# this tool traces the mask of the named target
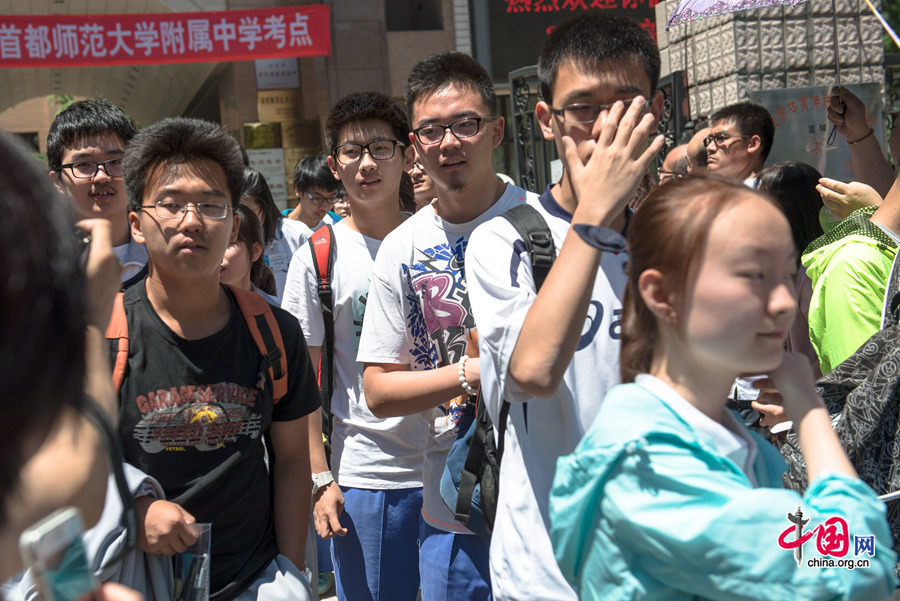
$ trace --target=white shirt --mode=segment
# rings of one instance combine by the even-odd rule
[[[536,398],[521,389],[509,375],[509,363],[527,313],[537,295],[531,263],[517,230],[504,218],[498,216],[473,232],[465,258],[469,293],[479,335],[482,392],[496,429],[502,398],[511,402],[500,475],[500,488],[496,521],[491,539],[490,564],[494,600],[577,600],[576,594],[557,567],[550,538],[549,497],[558,457],[571,453],[593,421],[604,395],[620,380],[618,366],[621,300],[625,285],[626,254],[603,253],[591,294],[591,302],[577,349],[557,391],[550,398]],[[571,215],[556,203],[548,191],[539,198],[531,195],[527,203],[537,209],[548,224],[558,254],[570,227]]]
[[[478,225],[524,201],[528,193],[516,186],[507,186],[502,196],[484,213],[472,221],[460,224],[447,223],[436,214],[433,206],[423,208],[386,237],[377,255],[373,272],[358,357],[359,362],[404,364],[415,370],[426,370],[457,363],[465,352],[466,336],[475,325],[469,306],[465,277],[462,268],[469,235]],[[423,477],[423,517],[432,527],[449,532],[469,532],[456,519],[440,498],[439,485],[449,448],[458,436],[458,430],[442,405],[424,412],[430,430]]]
[[[366,403],[362,385],[362,366],[356,359],[369,285],[369,276],[381,241],[367,237],[340,222],[333,227],[335,256],[331,278],[334,312],[334,383],[331,404],[333,419],[331,464],[333,474],[339,485],[366,489],[391,489],[421,487],[424,455],[428,432],[425,416],[421,414],[383,419],[373,416]],[[304,244],[295,254],[288,272],[281,306],[298,318],[308,346],[323,346],[325,332],[312,255],[308,244]]]
[[[276,282],[276,297],[280,303],[283,293],[287,274],[291,260],[294,254],[311,236],[312,232],[306,225],[301,222],[285,218],[278,219],[275,236],[264,252],[265,261],[274,274]]]
[[[114,254],[123,265],[123,270],[121,276],[121,281],[126,282],[139,273],[148,262],[148,257],[145,245],[130,239],[127,243],[113,247]]]

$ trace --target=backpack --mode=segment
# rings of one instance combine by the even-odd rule
[[[325,224],[314,232],[308,241],[310,248],[317,284],[317,290],[323,317],[324,329],[323,347],[318,367],[319,385],[321,395],[322,425],[326,456],[330,465],[332,418],[330,405],[333,392],[334,362],[334,316],[333,293],[331,286],[335,249],[332,225]]]
[[[236,300],[253,339],[264,360],[267,374],[273,385],[273,403],[277,403],[287,392],[287,359],[281,332],[270,306],[259,294],[228,286]],[[110,321],[107,327],[106,336],[115,347],[115,361],[113,369],[113,384],[117,394],[120,389],[126,373],[129,350],[129,340],[127,318],[124,307],[124,292],[119,292],[115,297]]]
[[[486,409],[480,389],[475,404],[475,411],[467,410],[459,424],[459,431],[463,433],[454,443],[449,451],[440,484],[440,494],[445,504],[454,514],[456,519],[484,540],[489,541],[495,520],[499,490],[499,471],[503,453],[510,402],[502,401],[497,427],[498,435],[496,444],[493,433],[494,426]],[[555,247],[550,230],[540,213],[530,205],[522,204],[511,209],[502,215],[514,226],[526,247],[532,266],[536,290],[540,289],[555,259]]]

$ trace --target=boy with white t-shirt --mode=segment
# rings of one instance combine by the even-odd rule
[[[362,365],[355,362],[372,267],[382,239],[403,221],[398,201],[401,176],[414,157],[406,138],[410,127],[402,108],[381,93],[355,93],[341,99],[332,109],[326,123],[326,137],[331,153],[327,161],[336,178],[344,184],[352,214],[333,226],[334,258],[330,281],[333,296],[334,346],[334,367],[332,399],[331,472],[326,462],[322,439],[321,413],[312,421],[310,431],[311,461],[314,485],[314,518],[320,537],[332,538],[337,598],[394,601],[415,600],[418,589],[418,534],[422,501],[422,463],[428,432],[424,414],[379,419],[366,406],[362,388]],[[314,363],[318,364],[324,340],[324,324],[314,261],[309,244],[302,246],[291,260],[282,307],[299,319]]]
[[[423,601],[453,599],[478,600],[490,598],[487,543],[467,531],[445,506],[439,494],[439,483],[448,450],[458,435],[457,423],[443,405],[463,392],[459,378],[461,372],[468,389],[479,386],[478,359],[463,360],[467,335],[475,326],[469,306],[462,260],[469,235],[477,225],[524,201],[527,193],[519,187],[505,185],[493,172],[491,156],[504,134],[504,118],[495,115],[496,105],[492,80],[473,58],[453,51],[425,59],[414,66],[407,82],[406,98],[413,128],[409,137],[426,172],[434,179],[436,200],[413,215],[385,239],[375,260],[358,358],[365,363],[364,380],[366,402],[375,414],[384,417],[426,413],[429,439],[425,457],[422,525],[419,562]]]
[[[546,40],[537,65],[542,99],[535,109],[545,139],[554,140],[566,166],[559,183],[549,186],[542,196],[527,201],[542,216],[551,231],[557,256],[541,288],[537,293],[530,258],[518,233],[506,219],[493,219],[473,232],[465,257],[472,309],[478,326],[483,399],[497,428],[502,400],[511,402],[501,465],[499,497],[490,551],[494,600],[576,600],[577,595],[558,569],[549,537],[549,494],[558,457],[572,451],[592,421],[607,390],[620,381],[618,365],[622,296],[625,286],[627,205],[661,144],[660,137],[647,147],[663,102],[656,88],[659,71],[659,53],[651,38],[632,21],[597,14],[580,17],[558,26]]]

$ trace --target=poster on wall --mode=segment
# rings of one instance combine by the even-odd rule
[[[487,16],[490,34],[490,70],[495,81],[506,81],[509,72],[522,67],[536,64],[539,50],[544,39],[555,26],[565,20],[592,12],[601,12],[633,19],[656,40],[655,7],[660,0],[487,0]],[[473,27],[480,27],[476,17],[473,21]]]
[[[844,181],[852,181],[853,177],[851,168],[849,148],[845,139],[835,132],[833,144],[829,145],[828,140],[832,127],[825,114],[830,86],[818,86],[756,91],[750,91],[750,101],[765,106],[772,115],[775,125],[775,136],[772,150],[766,162],[767,165],[790,161],[799,161],[812,165],[824,176]],[[864,102],[867,112],[867,121],[874,130],[879,143],[884,147],[883,108],[879,84],[843,84]]]

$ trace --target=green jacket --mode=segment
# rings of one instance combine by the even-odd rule
[[[803,254],[801,261],[812,282],[812,294],[809,310],[810,340],[819,358],[822,374],[826,374],[846,359],[880,328],[884,297],[893,261],[897,252],[897,245],[893,238],[868,219],[876,208],[870,207],[855,211],[831,231],[812,242]]]

